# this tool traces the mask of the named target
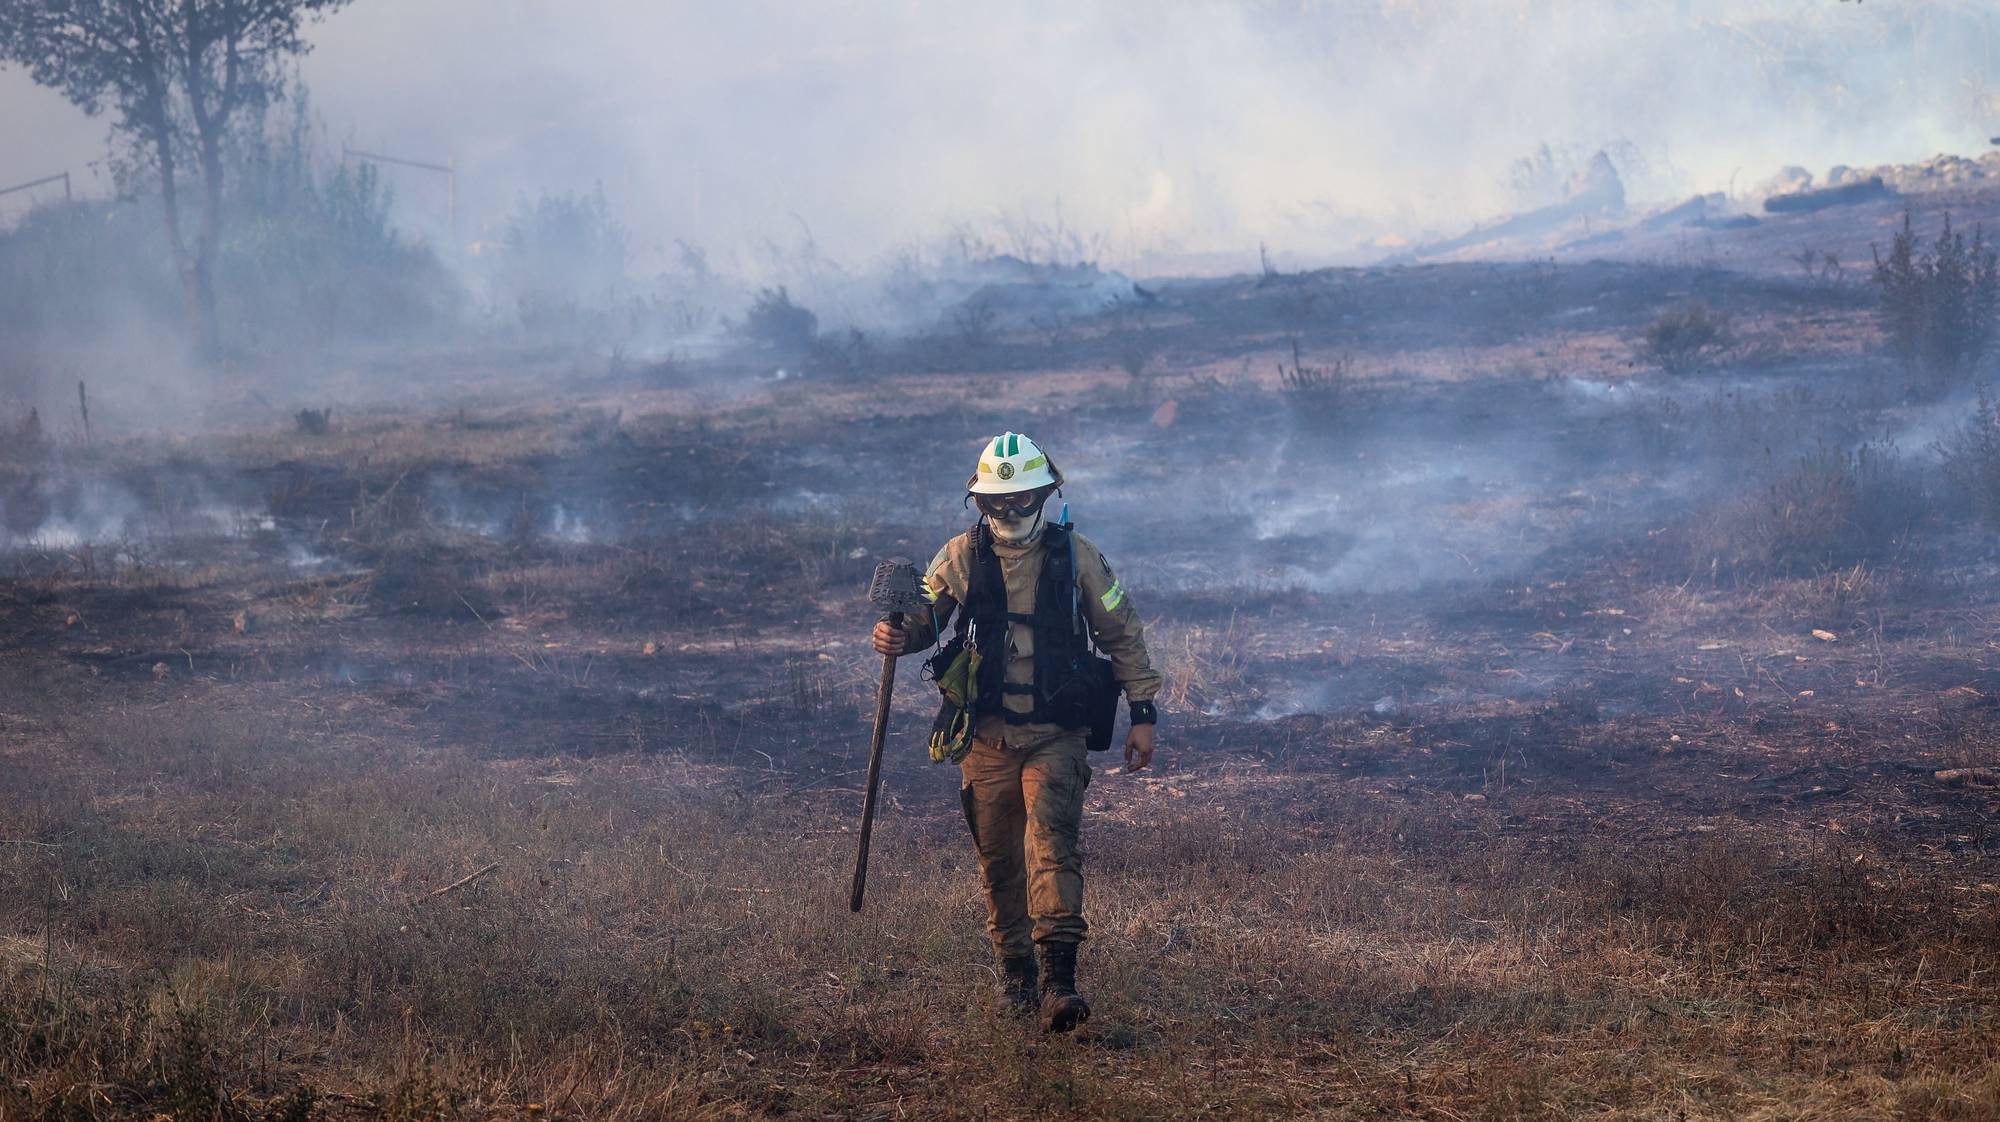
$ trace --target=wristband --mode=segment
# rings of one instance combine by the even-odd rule
[[[1134,701],[1129,703],[1130,723],[1134,725],[1153,724],[1157,723],[1157,712],[1154,702],[1148,701]]]

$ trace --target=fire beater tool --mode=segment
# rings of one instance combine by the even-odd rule
[[[862,911],[871,833],[877,804],[883,748],[890,710],[897,656],[885,655],[879,686],[859,837],[858,850],[850,900],[851,912]],[[887,619],[894,627],[901,628],[906,613],[923,610],[927,605],[916,566],[907,558],[893,557],[878,564],[870,582],[869,599],[876,608],[887,613]]]

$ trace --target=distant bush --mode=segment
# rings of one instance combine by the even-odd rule
[[[818,318],[813,312],[792,302],[786,287],[762,289],[746,313],[738,332],[746,340],[789,354],[804,353],[811,349],[817,336]]]
[[[389,220],[391,195],[368,165],[327,167],[316,158],[318,136],[302,98],[283,110],[246,123],[229,151],[228,215],[215,265],[218,312],[226,344],[288,347],[346,337],[376,340],[450,322],[463,294],[430,250],[400,239]],[[10,338],[104,338],[152,328],[176,335],[183,329],[182,297],[157,198],[80,201],[37,208],[0,236],[0,334]]]
[[[30,407],[27,413],[16,420],[0,419],[0,436],[4,436],[4,441],[0,441],[0,460],[29,461],[38,459],[46,453],[50,444],[37,408]]]
[[[845,333],[833,333],[817,336],[806,355],[806,367],[812,373],[847,378],[860,376],[870,371],[877,363],[879,357],[874,341],[859,329],[851,328]]]
[[[559,332],[589,327],[595,313],[618,303],[624,284],[628,253],[626,230],[616,220],[600,187],[588,194],[548,193],[518,199],[501,235],[498,277],[502,299],[510,303],[522,326],[530,331]]]
[[[969,347],[977,348],[985,346],[990,340],[995,322],[998,316],[998,310],[989,300],[978,296],[950,310],[951,321],[962,342]]]
[[[1640,356],[1670,374],[1682,374],[1701,368],[1725,352],[1732,342],[1728,316],[1713,310],[1706,303],[1696,302],[1661,314],[1645,328],[1639,346]]]
[[[33,337],[108,335],[151,321],[179,332],[183,319],[180,290],[162,230],[158,207],[150,203],[81,200],[38,207],[24,216],[12,230],[0,231],[0,330],[11,342]]]
[[[235,196],[238,252],[282,247],[348,263],[390,261],[404,246],[388,217],[393,198],[373,164],[340,162],[327,171],[314,163],[322,141],[303,92],[279,114],[260,113],[255,127],[238,140],[230,184]]]
[[[1990,525],[2000,525],[2000,404],[1981,391],[1973,415],[1961,428],[1937,444],[1943,472],[1948,483],[1977,519]]]
[[[1958,382],[1978,364],[1991,345],[2000,304],[2000,256],[1984,239],[1983,228],[1976,225],[1971,240],[1952,228],[1948,215],[1937,238],[1926,247],[1920,244],[1907,210],[1902,227],[1894,236],[1887,257],[1875,253],[1873,279],[1879,291],[1882,314],[1894,349],[1912,370],[1924,376],[1937,391]]]
[[[328,168],[316,164],[317,134],[302,98],[277,120],[263,121],[239,141],[232,184],[235,220],[226,228],[217,268],[220,313],[225,319],[224,336],[256,345],[295,346],[298,342],[405,335],[454,320],[464,297],[457,282],[428,248],[403,240],[389,217],[394,198],[371,163],[340,163]]]

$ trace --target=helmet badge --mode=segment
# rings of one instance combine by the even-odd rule
[[[1012,463],[1004,461],[997,466],[997,475],[1002,480],[1010,480],[1015,475],[1015,469]]]

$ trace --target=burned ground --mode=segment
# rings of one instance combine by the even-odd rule
[[[1951,514],[1927,447],[1954,404],[1910,400],[1856,288],[1674,265],[1472,265],[1159,285],[1157,303],[1080,324],[1072,337],[897,352],[893,373],[778,378],[724,362],[684,364],[671,378],[595,376],[553,394],[483,388],[477,405],[414,409],[359,390],[324,436],[272,422],[223,425],[199,445],[143,435],[10,457],[6,478],[46,508],[11,539],[0,589],[0,978],[0,1117],[828,1116],[1989,1117],[2000,1108],[1993,955],[2000,947],[2000,852],[1991,836],[2000,614],[1989,531]],[[1167,678],[1160,760],[1139,777],[1099,764],[1087,820],[1093,936],[1083,967],[1099,1014],[1074,1042],[993,1017],[975,876],[949,773],[922,762],[929,689],[903,664],[867,912],[843,908],[875,673],[863,589],[879,556],[928,554],[971,517],[956,503],[978,436],[1011,427],[1055,450],[1076,519],[1120,567]],[[1634,357],[1643,321],[1693,294],[1730,311],[1742,339],[1727,362],[1670,378]],[[1353,359],[1337,404],[1317,406],[1278,380],[1293,335],[1311,360]],[[1892,496],[1851,454],[1891,447]],[[1156,355],[1138,374],[1117,367],[1133,335]]]

